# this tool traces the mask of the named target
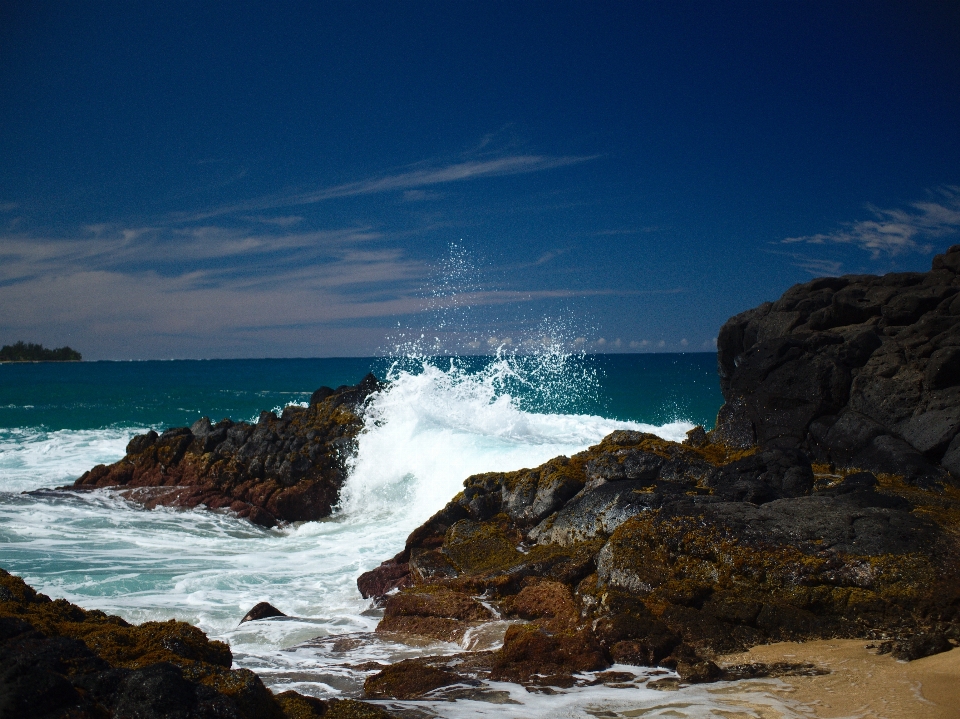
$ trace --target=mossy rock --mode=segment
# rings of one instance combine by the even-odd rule
[[[364,686],[365,693],[368,698],[381,699],[391,698],[405,700],[418,698],[435,689],[461,682],[463,678],[451,671],[433,666],[421,659],[407,659],[387,667],[366,679]]]
[[[524,561],[524,555],[518,551],[519,535],[515,532],[508,532],[500,522],[477,522],[470,520],[460,520],[449,529],[444,540],[444,553],[447,557],[461,573],[469,574],[488,573],[494,571],[507,571]]]

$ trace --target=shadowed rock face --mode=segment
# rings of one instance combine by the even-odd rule
[[[328,516],[337,499],[346,474],[345,461],[355,450],[355,438],[363,424],[358,411],[367,398],[381,386],[371,373],[360,384],[333,389],[322,387],[313,394],[309,408],[288,406],[279,418],[272,412],[262,412],[256,425],[225,419],[213,425],[205,416],[189,427],[171,428],[159,435],[154,431],[134,437],[127,446],[127,455],[116,464],[95,466],[76,481],[70,489],[117,488],[127,498],[151,508],[158,505],[228,509],[257,524],[269,527],[280,521],[309,521]]]
[[[0,570],[0,718],[101,719],[138,717],[144,719],[315,719],[388,719],[390,715],[377,707],[357,701],[323,701],[289,691],[274,697],[253,671],[232,668],[232,654],[226,643],[209,640],[198,628],[174,620],[131,625],[119,617],[84,610],[64,600],[53,600],[29,587],[20,578]]]
[[[815,461],[905,476],[909,481],[935,485],[960,478],[960,261],[960,245],[934,258],[931,272],[824,278],[791,288],[780,299],[735,316],[721,328],[718,338],[718,361],[722,392],[727,402],[718,419],[718,431],[744,444],[800,448]]]
[[[960,246],[935,259],[932,273],[830,278],[795,287],[778,300],[732,318],[720,333],[720,375],[726,402],[711,433],[697,427],[682,445],[637,432],[619,431],[574,457],[558,457],[537,468],[468,477],[462,493],[408,537],[404,551],[358,579],[360,591],[385,603],[383,628],[454,640],[487,619],[465,610],[478,602],[510,622],[502,648],[474,661],[471,675],[463,660],[423,659],[446,684],[478,677],[567,686],[576,672],[599,669],[615,662],[675,666],[685,681],[710,681],[730,676],[710,661],[717,655],[765,642],[823,637],[894,637],[888,644],[906,658],[944,650],[960,642],[960,489],[951,473],[960,470],[960,347]],[[387,670],[369,681],[381,697],[403,689]],[[736,676],[756,676],[770,669],[746,667]]]

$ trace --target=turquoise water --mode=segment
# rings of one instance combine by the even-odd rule
[[[354,384],[370,371],[383,378],[396,361],[388,358],[335,358],[327,359],[190,360],[123,362],[39,363],[0,364],[0,428],[42,428],[46,430],[82,430],[115,427],[161,427],[189,425],[202,415],[239,420],[255,418],[260,411],[308,400],[313,390],[322,385]],[[519,406],[527,411],[593,415],[658,424],[680,419],[711,427],[721,402],[715,353],[599,355],[565,358],[568,370],[551,375],[555,390],[547,396],[541,383],[533,387],[523,381],[504,382]],[[497,360],[489,356],[455,359],[456,363],[473,375]],[[450,358],[437,358],[430,361],[438,367],[448,367]]]

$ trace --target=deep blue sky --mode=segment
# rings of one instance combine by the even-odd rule
[[[21,339],[77,348],[88,358],[241,357],[367,355],[423,333],[452,350],[473,351],[555,337],[591,351],[689,351],[709,349],[723,320],[816,275],[928,269],[932,253],[960,241],[960,11],[958,3],[806,2],[276,2],[3,2],[0,15],[0,344]]]

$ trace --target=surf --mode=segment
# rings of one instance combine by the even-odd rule
[[[119,460],[130,437],[146,428],[134,425],[85,430],[17,429],[0,432],[0,543],[3,565],[45,593],[137,622],[175,618],[189,622],[231,645],[237,665],[256,670],[271,687],[295,687],[320,696],[358,692],[364,674],[343,668],[343,662],[392,661],[421,653],[463,651],[457,644],[416,648],[383,640],[372,633],[380,616],[374,605],[360,597],[355,578],[401,550],[408,534],[458,493],[469,474],[534,467],[555,456],[576,454],[617,429],[633,429],[680,440],[693,423],[679,419],[658,425],[576,412],[577,407],[597,406],[595,395],[603,379],[583,356],[545,352],[538,355],[502,355],[492,358],[402,357],[386,365],[383,388],[371,396],[361,411],[364,421],[337,508],[328,519],[263,530],[222,511],[165,509],[145,510],[104,489],[91,492],[48,492],[39,488],[63,485],[94,465]],[[245,612],[259,601],[268,601],[290,616],[270,621],[236,625]]]

